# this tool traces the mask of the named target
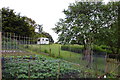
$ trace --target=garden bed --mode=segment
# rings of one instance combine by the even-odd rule
[[[35,55],[34,57],[28,56],[16,56],[16,58],[4,58],[2,62],[3,64],[2,71],[3,69],[2,75],[3,73],[2,77],[3,75],[3,79],[6,78],[57,78],[58,74],[60,78],[79,78],[80,76],[80,70],[76,69],[75,70],[72,66],[71,68],[72,64],[64,62],[61,61],[63,60],[58,59],[48,58],[42,57],[44,56],[39,56]],[[59,64],[59,60],[60,62],[60,67]],[[60,73],[58,72],[60,69]],[[30,75],[29,77],[29,73],[30,71]]]

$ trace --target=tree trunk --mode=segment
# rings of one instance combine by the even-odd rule
[[[84,57],[83,55],[84,58],[88,63],[86,67],[91,67],[91,60],[92,62],[91,53],[91,48],[90,44],[91,46],[91,41],[89,39],[85,42],[84,43],[84,53],[83,51]]]

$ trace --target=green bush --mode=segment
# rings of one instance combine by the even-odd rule
[[[47,53],[48,53],[48,50],[45,49],[44,52]]]
[[[83,50],[83,46],[74,45],[70,46],[72,45],[63,45],[62,47],[61,45],[61,50],[64,50],[73,52],[78,53],[82,53]]]
[[[83,53],[84,49],[83,45],[62,45],[61,48],[61,50],[69,51],[77,53]],[[106,53],[110,54],[108,53],[112,53],[111,52],[108,46],[103,45],[99,46],[97,45],[93,45],[92,49],[94,54],[101,55],[105,55]]]
[[[98,46],[99,45],[95,45],[94,44],[93,49],[94,54],[103,54],[107,53],[110,54],[111,52],[111,51],[108,46],[104,45]]]
[[[64,50],[69,51],[69,46],[65,45],[64,45],[60,47],[62,48],[60,49]]]

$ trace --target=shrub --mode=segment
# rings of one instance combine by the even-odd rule
[[[48,50],[45,49],[44,52],[47,53],[48,53]]]
[[[83,53],[84,48],[83,45],[62,45],[61,48],[61,50],[71,51],[72,52],[79,53]],[[92,49],[94,54],[99,55],[105,55],[107,52],[108,54],[112,52],[110,51],[108,46],[103,45],[99,46],[97,45],[93,45],[93,48]]]
[[[111,50],[110,49],[109,47],[105,45],[104,45],[99,46],[103,49]]]
[[[93,49],[94,54],[96,54],[101,55],[101,54],[105,55],[106,53],[110,54],[111,52],[109,49],[109,47],[104,45],[99,46],[95,45],[94,44]]]
[[[64,45],[62,47],[61,45],[61,50],[64,50],[69,51],[69,46],[65,45]]]
[[[73,52],[78,53],[82,53],[83,49],[83,47],[74,45],[70,46],[71,45],[63,45],[62,47],[61,45],[61,50],[64,50]]]

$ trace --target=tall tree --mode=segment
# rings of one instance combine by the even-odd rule
[[[86,58],[86,59],[90,64],[91,58],[91,44],[93,43],[93,39],[95,36],[95,34],[99,32],[98,29],[101,26],[99,25],[101,22],[99,18],[100,14],[101,14],[100,9],[102,6],[103,8],[103,4],[100,2],[94,3],[96,2],[78,2],[71,4],[68,8],[68,9],[63,11],[66,16],[66,18],[64,19],[60,19],[60,22],[57,23],[55,28],[53,28],[54,31],[59,34],[59,40],[63,42],[63,43],[65,42],[69,43],[73,41],[71,40],[75,40],[79,43],[82,43],[84,46],[84,55],[89,57]]]
[[[119,30],[120,26],[119,24],[120,22],[120,17],[119,19],[120,14],[119,10],[120,2],[112,2],[110,3],[109,3],[106,5],[105,6],[103,9],[104,9],[103,15],[101,19],[103,19],[103,25],[96,37],[97,37],[97,41],[98,39],[97,43],[101,42],[101,43],[106,45],[109,46],[112,52],[112,53],[117,54],[120,52],[119,50],[120,48],[120,28]]]
[[[59,40],[62,41],[70,43],[72,41],[70,40],[75,40],[79,43],[84,44],[85,49],[86,47],[86,45],[90,44],[92,41],[93,36],[94,38],[94,34],[98,32],[98,29],[97,28],[101,27],[98,25],[102,22],[99,19],[100,13],[101,15],[100,8],[101,6],[102,8],[102,3],[100,2],[95,3],[95,2],[78,2],[71,4],[68,8],[68,9],[63,11],[66,16],[66,17],[63,21],[61,18],[60,22],[57,23],[55,28],[53,30],[57,33],[59,34]]]
[[[65,19],[59,19],[61,20],[57,23],[55,28],[52,29],[59,35],[59,42],[64,43],[70,43],[73,41],[71,40],[76,40],[76,42],[77,42],[84,45],[84,55],[87,56],[85,55],[90,56],[85,60],[91,61],[91,48],[92,43],[97,44],[101,42],[101,44],[104,44],[111,47],[111,52],[112,50],[114,54],[115,53],[119,53],[119,49],[120,49],[118,46],[119,41],[118,41],[119,39],[118,34],[119,36],[118,26],[116,26],[118,22],[118,6],[119,2],[111,3],[110,3],[106,5],[101,2],[75,2],[77,3],[70,4],[68,8],[68,9],[63,11],[66,16]],[[116,52],[113,51],[115,51],[116,49]],[[117,30],[117,34],[116,32]],[[115,36],[116,35],[118,36]]]
[[[34,34],[35,27],[36,25],[35,21],[30,18],[24,16],[20,16],[20,14],[15,14],[17,13],[13,11],[15,10],[7,8],[3,8],[0,10],[2,13],[2,28],[3,32],[10,32],[15,33],[21,36],[33,36]]]
[[[80,43],[84,44],[84,48],[86,49],[87,48],[91,49],[90,48],[91,43],[97,43],[103,42],[100,44],[105,44],[113,48],[110,49],[113,51],[112,49],[117,49],[117,53],[119,52],[119,48],[116,47],[118,46],[117,44],[119,43],[118,38],[120,37],[116,36],[115,38],[115,35],[120,35],[119,34],[119,27],[116,26],[119,20],[118,19],[118,7],[120,3],[120,2],[112,2],[106,5],[101,2],[77,2],[72,4],[68,7],[68,9],[63,11],[66,16],[66,18],[64,19],[59,19],[61,20],[57,23],[55,28],[52,29],[55,31],[58,35],[59,33],[59,41],[63,42],[68,42],[70,43],[73,39],[77,41]],[[117,34],[116,32],[117,30]],[[112,45],[111,43],[112,41]],[[114,33],[114,36],[113,34]],[[112,37],[109,37],[110,36]]]

